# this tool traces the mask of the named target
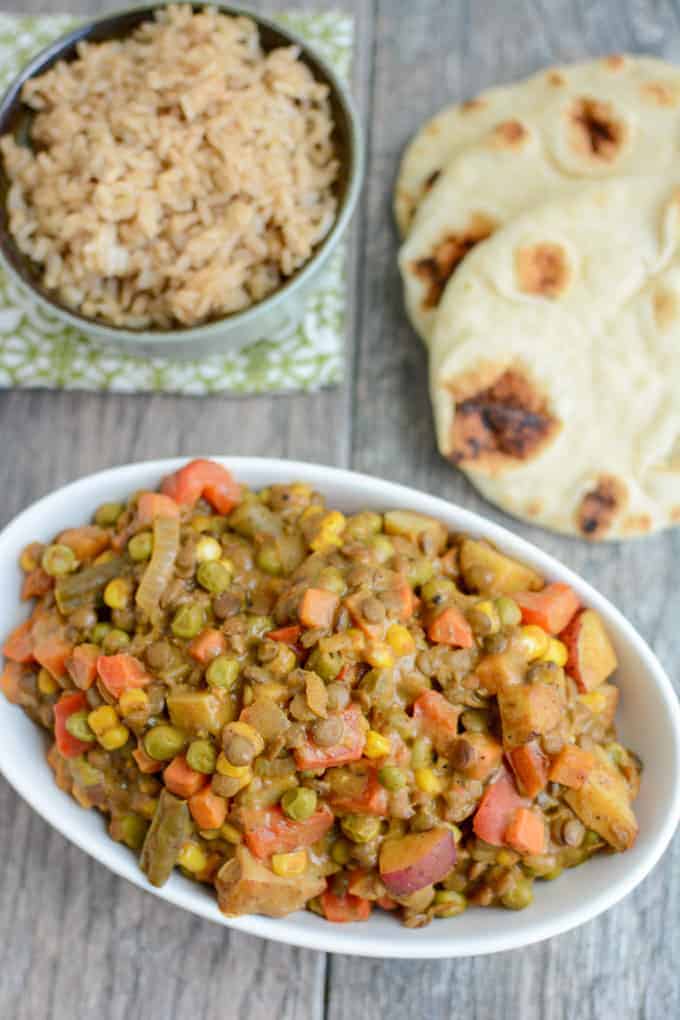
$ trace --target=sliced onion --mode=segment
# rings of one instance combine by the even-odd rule
[[[180,540],[180,522],[178,517],[167,517],[157,516],[153,522],[153,553],[139,585],[136,595],[136,604],[153,621],[159,607],[161,597],[172,577]]]

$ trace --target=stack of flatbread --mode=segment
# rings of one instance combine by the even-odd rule
[[[617,56],[546,70],[523,82],[488,91],[472,101],[444,109],[423,127],[404,153],[396,188],[395,213],[404,239],[399,256],[409,317],[430,350],[430,384],[439,448],[494,504],[523,519],[591,539],[615,539],[646,534],[680,522],[680,69],[650,57]]]

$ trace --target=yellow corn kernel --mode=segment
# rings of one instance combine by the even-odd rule
[[[99,744],[109,751],[117,750],[125,745],[130,735],[128,728],[122,725],[117,725],[108,729],[98,737]]]
[[[250,775],[252,778],[252,771],[251,767],[247,765],[241,766],[232,765],[222,752],[218,756],[216,764],[216,769],[219,774],[232,778],[241,779]]]
[[[243,737],[249,741],[255,748],[255,755],[259,755],[264,749],[264,739],[257,729],[245,722],[236,721],[228,724],[226,728],[229,733],[233,733]]]
[[[291,492],[295,497],[311,499],[313,492],[312,486],[306,483],[294,482],[289,487]]]
[[[130,688],[122,692],[119,699],[119,709],[123,717],[147,707],[149,702],[148,696],[145,691],[140,688]]]
[[[415,769],[414,772],[415,781],[420,790],[431,795],[436,795],[442,792],[444,788],[444,782],[432,769],[424,767]]]
[[[388,643],[395,654],[399,657],[410,655],[415,651],[415,641],[409,630],[404,625],[394,623],[389,627],[386,635]]]
[[[93,560],[94,565],[100,565],[109,562],[115,558],[116,554],[113,550],[110,549],[103,552]]]
[[[262,698],[266,698],[272,701],[279,702],[283,702],[289,696],[290,692],[289,688],[283,683],[272,681],[259,684],[257,690],[258,699]]]
[[[562,668],[566,664],[568,657],[568,651],[564,643],[554,637],[550,637],[548,641],[548,648],[541,658],[542,661],[554,663]]]
[[[346,523],[346,519],[344,515],[338,511],[331,511],[323,515],[319,523],[319,529],[316,535],[310,543],[310,548],[317,552],[325,552],[342,544],[342,536]]]
[[[179,854],[177,860],[181,867],[193,874],[199,873],[204,870],[207,864],[207,857],[203,850],[195,844],[191,843],[187,843],[182,849]]]
[[[297,876],[303,873],[307,866],[307,853],[305,849],[300,850],[287,853],[273,854],[271,860],[272,871],[280,877],[288,877]]]
[[[529,660],[530,661],[540,658],[547,652],[550,638],[548,634],[540,627],[536,625],[528,625],[520,628],[521,642]]]
[[[379,641],[375,641],[369,644],[363,655],[365,661],[375,668],[380,669],[390,669],[394,664],[395,660],[391,647],[385,642]]]
[[[195,549],[195,553],[196,559],[199,563],[219,560],[222,555],[222,546],[215,538],[203,534],[196,544]]]
[[[103,598],[106,605],[113,609],[122,609],[126,607],[130,599],[131,591],[130,582],[124,578],[115,578],[108,583],[104,591]]]
[[[234,826],[228,823],[224,823],[220,830],[221,837],[231,844],[236,845],[241,842],[241,834]]]
[[[607,699],[603,693],[596,690],[578,696],[578,700],[588,708],[592,712],[596,714],[602,712],[605,708],[607,703]]]
[[[347,629],[345,632],[345,636],[351,640],[353,649],[356,653],[362,653],[366,643],[365,636],[359,628],[352,627]]]
[[[93,731],[98,737],[110,729],[117,726],[119,722],[118,716],[114,708],[110,706],[101,706],[88,714],[88,723]]]
[[[483,614],[489,621],[489,629],[488,633],[496,633],[500,628],[500,620],[497,608],[491,600],[484,600],[475,604],[474,609],[479,613]]]
[[[519,859],[518,854],[508,849],[501,849],[496,856],[496,863],[502,867],[512,867]]]
[[[60,688],[57,682],[46,669],[42,668],[41,669],[38,676],[38,687],[40,692],[44,695],[52,695]]]
[[[300,516],[300,522],[308,521],[315,517],[320,517],[323,513],[323,507],[318,504],[312,504],[304,510]]]
[[[365,756],[369,758],[378,758],[383,757],[390,753],[391,747],[390,740],[375,730],[369,730],[366,736],[364,751]]]

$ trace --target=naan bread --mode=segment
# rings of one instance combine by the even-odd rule
[[[545,204],[513,220],[467,256],[448,284],[438,312],[431,347],[431,392],[440,451],[464,472],[487,498],[515,516],[560,531],[596,540],[647,534],[680,521],[680,172],[670,176],[626,178],[582,186],[576,194]]]
[[[402,236],[407,234],[419,203],[436,182],[444,167],[467,147],[480,141],[499,123],[537,116],[540,133],[546,137],[546,152],[563,174],[586,179],[616,173],[637,174],[658,172],[660,166],[668,166],[677,153],[680,118],[680,69],[656,58],[615,55],[582,63],[546,69],[526,80],[488,90],[472,100],[445,108],[422,127],[403,154],[395,190],[395,214]]]

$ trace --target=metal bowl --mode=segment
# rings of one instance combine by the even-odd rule
[[[340,172],[336,187],[338,209],[333,227],[316,249],[309,261],[272,294],[243,311],[219,318],[193,328],[135,330],[117,327],[81,315],[60,302],[42,285],[40,268],[19,250],[9,231],[6,203],[9,182],[3,165],[0,161],[0,264],[19,287],[44,309],[97,342],[137,355],[160,355],[183,358],[233,351],[256,340],[269,337],[279,330],[294,326],[302,319],[306,298],[318,285],[327,263],[347,227],[360,192],[364,163],[362,134],[357,112],[348,91],[330,67],[299,37],[260,15],[231,5],[213,4],[224,14],[248,16],[258,25],[262,47],[266,51],[282,46],[299,46],[301,60],[309,67],[315,79],[328,85],[331,111],[335,126],[334,139],[340,163]],[[21,144],[28,144],[32,112],[21,102],[21,88],[26,81],[45,72],[58,61],[75,59],[77,44],[82,41],[97,42],[126,37],[141,23],[151,19],[155,10],[165,5],[158,3],[114,13],[85,23],[58,39],[36,56],[23,70],[11,85],[0,102],[0,135],[11,133]],[[195,10],[205,5],[193,4]]]

